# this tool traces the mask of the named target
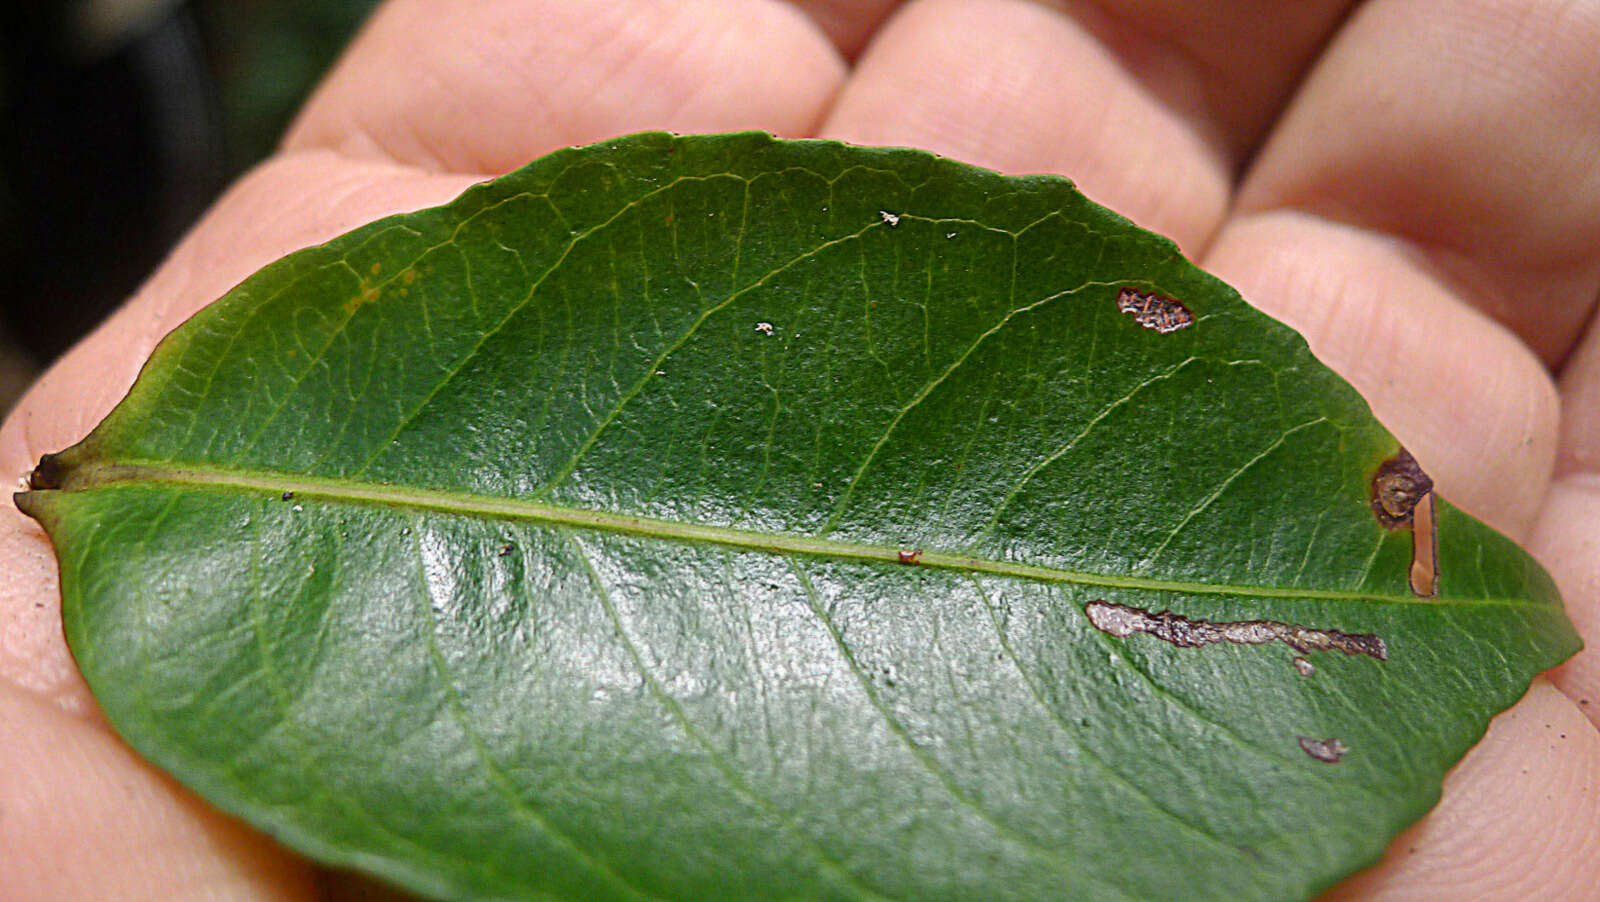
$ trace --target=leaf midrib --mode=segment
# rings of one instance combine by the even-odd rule
[[[734,528],[569,507],[535,501],[262,470],[224,469],[188,464],[177,466],[151,461],[86,461],[72,468],[57,491],[76,492],[124,486],[155,485],[221,489],[280,496],[291,492],[293,499],[386,506],[482,518],[514,520],[688,543],[701,542],[752,551],[900,565],[1112,589],[1139,590],[1182,595],[1218,595],[1296,600],[1456,606],[1530,607],[1530,602],[1518,599],[1424,599],[1408,596],[1346,590],[1203,583],[1182,580],[1096,573],[919,548],[913,564],[901,559],[906,547],[879,545],[820,537]]]

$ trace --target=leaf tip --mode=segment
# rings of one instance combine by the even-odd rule
[[[12,497],[14,505],[23,514],[37,521],[41,521],[44,513],[44,497],[41,492],[32,490],[13,493]]]

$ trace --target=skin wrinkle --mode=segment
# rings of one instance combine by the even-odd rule
[[[722,103],[723,85],[701,80],[686,83],[687,90],[679,108],[669,111],[668,116],[674,118],[686,117],[692,111]],[[808,116],[798,113],[791,130],[784,132],[782,136],[803,137],[814,134],[832,104],[837,88],[835,87],[816,99],[814,111]],[[774,15],[793,21],[798,29],[809,30],[817,27],[815,22],[791,4],[784,2],[773,3],[769,1],[765,7],[774,10]],[[718,40],[718,54],[736,57],[749,42],[748,35],[724,32]],[[840,55],[830,55],[824,60],[819,60],[819,64],[833,69],[836,82],[842,82],[847,70],[847,61]],[[648,78],[650,73],[641,71],[640,78]],[[628,98],[622,97],[617,100],[624,104]]]
[[[1580,334],[1584,317],[1593,312],[1593,305],[1572,305],[1565,300],[1600,284],[1600,268],[1575,249],[1563,259],[1524,263],[1505,271],[1476,258],[1474,248],[1402,237],[1404,249],[1420,267],[1469,304],[1503,325],[1526,310],[1554,311],[1542,325],[1560,334]],[[1570,343],[1560,342],[1539,353],[1542,363],[1553,372],[1560,372],[1577,339]],[[1548,283],[1539,287],[1529,287],[1539,282]]]
[[[1554,481],[1547,496],[1545,508],[1528,541],[1528,549],[1546,565],[1566,599],[1569,613],[1581,635],[1585,636],[1591,648],[1551,672],[1554,684],[1579,703],[1580,709],[1595,725],[1600,725],[1600,657],[1593,648],[1600,639],[1600,471],[1565,474]]]
[[[1558,258],[1531,262],[1519,259],[1513,270],[1480,258],[1482,242],[1474,238],[1459,239],[1428,234],[1408,224],[1373,222],[1359,205],[1339,196],[1311,194],[1280,198],[1275,205],[1241,208],[1235,216],[1288,212],[1309,213],[1368,232],[1387,241],[1421,271],[1427,273],[1448,292],[1524,339],[1520,332],[1508,324],[1508,319],[1526,310],[1548,311],[1542,323],[1560,334],[1572,333],[1594,309],[1594,303],[1575,307],[1565,301],[1600,284],[1600,267],[1593,259],[1592,250],[1574,249]],[[1545,366],[1558,373],[1572,346],[1559,343],[1538,354]],[[1490,214],[1460,213],[1463,218],[1496,220],[1512,214],[1508,211]],[[1556,284],[1529,287],[1539,281]]]
[[[462,20],[461,9],[440,0],[396,0],[381,8],[290,129],[284,147],[344,147],[362,154],[459,172],[501,173],[564,145],[583,144],[620,134],[668,125],[683,132],[758,129],[800,136],[819,119],[847,71],[836,49],[807,16],[787,4],[693,0],[671,4],[618,0],[600,9],[554,0],[481,0],[466,17],[480,29],[485,55],[464,66],[454,46],[431,40],[435,19]],[[419,133],[420,147],[386,142],[386,128],[398,123]],[[377,142],[374,149],[346,147],[353,122]],[[404,79],[387,80],[372,73],[383,68],[403,68]],[[435,73],[432,82],[419,81],[413,71]],[[767,77],[772,70],[786,73],[782,80]]]
[[[953,158],[1009,173],[1066,172],[1093,200],[1112,207],[1145,227],[1170,236],[1192,256],[1205,245],[1227,208],[1227,170],[1182,117],[1156,99],[1142,84],[1127,79],[1113,53],[1067,16],[1025,0],[929,1],[905,7],[861,58],[821,130],[821,137],[871,144],[912,144]],[[966,73],[959,81],[943,76],[949,70]],[[1100,152],[1116,146],[1114,156]]]
[[[1552,366],[1562,359],[1600,292],[1593,248],[1600,244],[1600,212],[1592,200],[1600,191],[1600,132],[1590,125],[1600,114],[1600,101],[1590,87],[1600,73],[1592,48],[1600,36],[1600,16],[1522,16],[1524,41],[1503,40],[1511,5],[1478,0],[1459,5],[1457,16],[1438,17],[1416,2],[1372,2],[1359,11],[1308,79],[1300,101],[1291,105],[1239,193],[1239,208],[1250,213],[1288,206],[1407,239],[1443,273],[1455,295],[1504,320]],[[1493,42],[1511,62],[1486,70],[1480,57],[1462,48]],[[1587,282],[1560,284],[1548,274],[1586,257]],[[1570,78],[1584,82],[1582,95],[1562,86]],[[1491,135],[1481,127],[1486,120],[1502,123]]]
[[[1052,3],[1070,11],[1073,18],[1113,52],[1124,67],[1136,77],[1153,98],[1190,122],[1222,166],[1235,174],[1248,155],[1250,138],[1238,133],[1233,123],[1229,123],[1214,93],[1208,89],[1207,66],[1179,36],[1171,33],[1153,36],[1147,34],[1113,3]]]
[[[1558,476],[1578,472],[1600,473],[1600,310],[1596,310],[1589,323],[1586,336],[1568,360],[1561,373],[1559,388],[1564,401],[1560,428],[1562,438],[1556,466]]]
[[[1296,82],[1314,62],[1316,49],[1338,29],[1353,4],[1347,0],[1297,4],[1289,22],[1284,21],[1285,6],[1272,0],[1254,4],[1201,4],[1175,0],[1058,0],[1053,5],[1066,9],[1097,32],[1102,41],[1122,53],[1130,70],[1139,76],[1141,54],[1124,49],[1123,41],[1148,33],[1184,61],[1185,74],[1195,83],[1183,92],[1155,83],[1151,88],[1178,109],[1192,112],[1197,127],[1208,131],[1236,173],[1254,154],[1266,129],[1288,101]],[[1239,6],[1254,6],[1249,15],[1233,18],[1229,15]]]
[[[830,39],[846,61],[853,62],[886,19],[901,5],[901,0],[793,0],[792,5],[802,9]]]

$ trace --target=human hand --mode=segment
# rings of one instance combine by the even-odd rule
[[[0,430],[0,468],[20,475],[42,454],[77,442],[119,399],[159,337],[262,264],[387,213],[444,202],[472,183],[558,148],[652,127],[687,132],[744,129],[921,147],[1002,171],[1067,173],[1089,196],[1178,241],[1189,256],[1304,333],[1319,356],[1353,382],[1452,500],[1528,545],[1558,577],[1579,630],[1600,638],[1600,248],[1600,13],[1592,5],[1464,0],[1441,16],[1439,6],[1390,0],[1369,3],[1119,0],[1051,5],[1016,0],[801,0],[572,3],[567,0],[391,0],[307,108],[278,155],[236,185],[119,314],[52,369]],[[95,710],[60,637],[55,566],[46,538],[6,500],[0,514],[0,802],[0,899],[312,899],[326,890],[313,868],[184,792],[121,746]],[[1600,886],[1600,696],[1600,654],[1587,652],[1536,685],[1449,777],[1442,805],[1394,843],[1387,861],[1334,891],[1340,899],[1586,899]]]

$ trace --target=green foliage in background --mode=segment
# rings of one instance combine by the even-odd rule
[[[230,169],[236,174],[270,154],[294,114],[376,4],[378,0],[194,0],[194,9],[204,29],[212,58]]]

